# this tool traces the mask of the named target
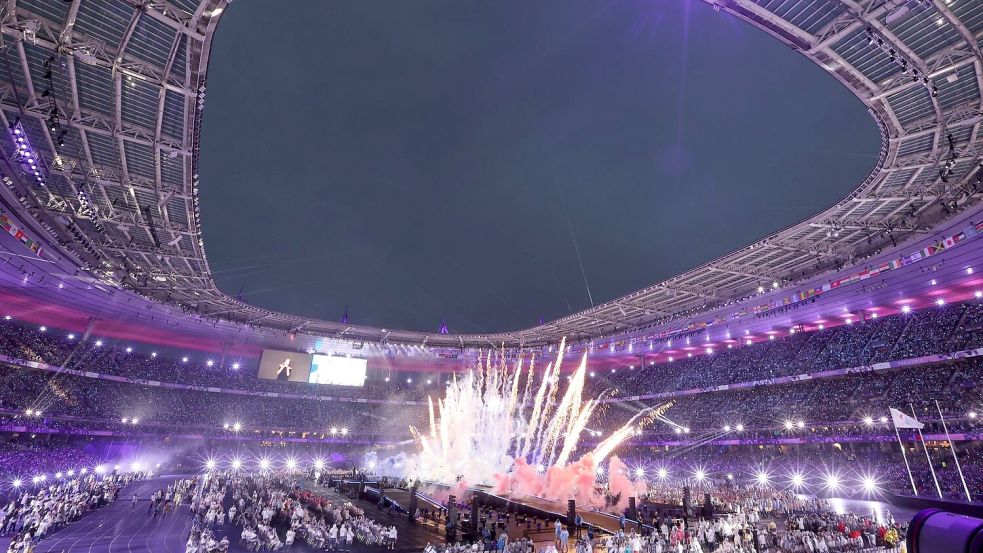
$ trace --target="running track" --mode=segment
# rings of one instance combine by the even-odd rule
[[[176,479],[176,477],[159,477],[153,479],[135,482],[121,491],[118,500],[98,510],[91,512],[41,541],[35,550],[38,553],[184,553],[191,522],[188,506],[184,504],[164,517],[154,518],[147,514],[150,495]],[[131,509],[132,494],[137,494],[139,501],[135,509]]]

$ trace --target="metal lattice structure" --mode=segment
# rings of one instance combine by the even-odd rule
[[[80,269],[109,284],[205,317],[273,330],[362,340],[451,346],[528,345],[609,335],[686,316],[753,294],[759,287],[782,286],[851,264],[881,250],[928,233],[949,218],[974,206],[979,198],[981,99],[983,95],[983,3],[978,0],[705,0],[717,10],[728,12],[767,32],[818,64],[864,102],[881,131],[882,145],[876,168],[848,197],[808,219],[687,272],[599,306],[530,329],[490,335],[463,335],[394,331],[297,317],[244,304],[219,290],[211,276],[201,235],[198,194],[197,162],[210,44],[228,0],[5,0],[2,5],[2,57],[0,61],[0,118],[6,126],[18,121],[46,163],[46,185],[40,188],[19,168],[10,135],[0,139],[6,198],[21,218],[42,226],[51,242]]]

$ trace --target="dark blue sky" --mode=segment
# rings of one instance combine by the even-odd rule
[[[583,275],[597,304],[685,270],[819,211],[854,188],[872,168],[879,144],[877,130],[862,104],[823,70],[770,37],[698,0],[597,1],[591,0],[404,1],[253,0],[233,3],[222,17],[212,50],[202,135],[201,192],[205,244],[212,269],[221,288],[234,296],[242,288],[249,303],[307,316],[338,319],[348,303],[354,323],[434,331],[445,316],[452,332],[485,332],[526,327],[591,306]]]

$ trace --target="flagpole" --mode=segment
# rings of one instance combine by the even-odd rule
[[[919,438],[922,443],[923,447],[933,480],[938,493],[939,498],[942,499],[943,495],[935,473],[934,469],[921,428],[917,428]],[[912,411],[913,418],[917,420],[917,415],[913,406],[910,402],[910,406]]]
[[[945,421],[940,408],[939,402],[936,400],[935,402],[945,434],[954,458],[956,468],[961,480],[968,502],[972,502],[969,490],[963,475],[959,461],[955,451],[953,442],[950,437]]]
[[[894,426],[899,445],[900,445],[902,454],[906,468],[912,487],[914,495],[917,496],[918,494],[917,490],[906,454],[905,447],[902,443],[897,425],[892,421],[892,426]]]

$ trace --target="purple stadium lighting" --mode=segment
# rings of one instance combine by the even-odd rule
[[[14,159],[20,163],[22,171],[27,175],[30,175],[39,186],[46,186],[46,180],[40,158],[31,145],[26,132],[18,119],[10,126],[12,141],[16,146]]]

